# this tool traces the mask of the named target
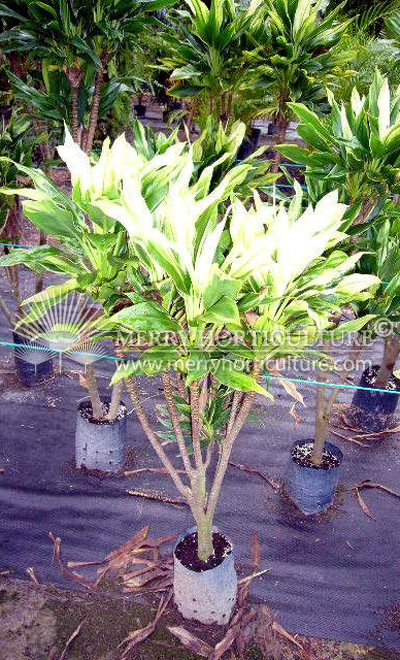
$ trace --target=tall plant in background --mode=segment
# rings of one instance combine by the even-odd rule
[[[257,93],[261,71],[256,69],[248,60],[246,42],[260,27],[261,16],[259,8],[260,2],[254,1],[247,10],[235,0],[211,0],[210,9],[200,0],[184,0],[190,11],[190,17],[187,24],[182,25],[182,19],[163,33],[167,54],[161,57],[161,61],[167,71],[172,71],[170,78],[174,84],[169,90],[169,94],[177,98],[206,99],[208,103],[208,114],[214,115],[217,120],[230,120],[234,115],[235,100],[250,92]],[[197,106],[194,102],[192,108],[192,116],[196,116]]]
[[[31,2],[28,6],[28,16],[15,12],[18,23],[0,36],[4,50],[8,52],[28,50],[43,58],[50,67],[56,66],[61,77],[65,76],[66,83],[70,91],[70,122],[74,139],[81,144],[87,153],[91,151],[98,119],[102,91],[105,84],[105,75],[107,64],[127,42],[133,44],[133,38],[149,24],[157,21],[149,15],[155,10],[173,4],[174,0],[153,0],[122,2],[118,0],[49,0],[49,3]],[[86,87],[90,88],[90,110],[84,132],[80,135],[83,118],[80,102],[81,91]],[[25,94],[30,93],[35,100],[51,104],[53,92],[49,89],[50,81],[45,81],[49,98],[40,99],[28,89],[22,87],[15,78],[11,77],[13,84]],[[0,16],[9,14],[9,10],[0,5]],[[62,119],[66,118],[61,111]]]
[[[263,68],[262,72],[264,80],[268,83],[268,93],[272,98],[270,105],[266,104],[264,112],[275,117],[278,128],[277,145],[285,139],[291,111],[288,102],[301,102],[312,108],[325,110],[325,85],[332,81],[348,55],[342,52],[334,54],[333,48],[339,41],[342,34],[346,29],[349,21],[336,21],[343,4],[327,14],[321,19],[319,13],[321,2],[317,0],[268,0],[264,28],[257,36],[258,48],[252,55],[252,63]]]
[[[5,129],[0,132],[0,186],[15,187],[17,183],[18,165],[31,166],[33,151],[38,142],[32,131],[30,116],[19,113],[15,113]],[[4,243],[7,251],[7,243],[19,243],[20,231],[20,210],[18,198],[10,198],[0,191],[0,242]],[[7,270],[14,299],[18,309],[20,299],[18,269],[12,264]],[[0,307],[11,325],[14,321],[13,312],[7,306],[4,300],[0,297]],[[11,157],[14,162],[5,159]]]
[[[306,167],[305,175],[309,196],[314,202],[333,189],[338,189],[341,201],[355,207],[358,227],[352,229],[357,232],[367,227],[366,223],[372,212],[390,196],[400,193],[400,91],[390,94],[389,81],[376,71],[367,96],[360,97],[355,87],[350,102],[345,102],[340,107],[333,95],[329,93],[331,111],[325,122],[319,118],[303,104],[288,104],[300,121],[298,132],[307,144],[306,148],[293,145],[280,145],[278,151],[290,160]]]

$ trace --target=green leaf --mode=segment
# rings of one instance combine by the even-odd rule
[[[376,314],[368,314],[361,317],[341,324],[336,328],[332,330],[328,330],[323,333],[323,338],[330,341],[340,339],[344,337],[349,334],[357,332],[370,322],[372,319],[376,318]]]
[[[36,294],[26,299],[22,303],[22,305],[30,305],[43,302],[49,302],[54,301],[59,302],[60,298],[73,291],[77,289],[77,280],[74,278],[60,285],[51,286]]]
[[[235,301],[231,298],[227,296],[224,296],[206,311],[203,318],[207,322],[214,323],[218,325],[235,324],[240,324],[240,320],[238,308]]]
[[[127,329],[139,332],[158,332],[162,333],[171,332],[178,332],[180,328],[179,324],[168,316],[162,309],[162,308],[151,302],[143,302],[123,309],[115,314],[109,319],[109,323],[116,326],[120,325]]]
[[[273,401],[273,398],[271,394],[257,383],[256,380],[249,375],[240,371],[235,370],[232,363],[227,363],[227,361],[223,361],[218,367],[213,374],[216,380],[217,380],[222,384],[234,390],[245,392],[254,392],[259,394]]]

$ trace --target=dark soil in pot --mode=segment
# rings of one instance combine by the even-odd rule
[[[134,109],[136,117],[140,118],[144,118],[146,115],[146,106],[142,104],[135,104],[134,107]]]
[[[76,431],[75,436],[75,458],[76,468],[114,473],[118,473],[125,464],[126,452],[127,418],[127,408],[121,400],[116,420],[111,422],[107,420],[94,420],[92,413],[92,407],[89,399],[85,399],[78,406]],[[103,413],[107,414],[110,403],[110,397],[103,397]]]
[[[368,431],[380,431],[386,429],[390,424],[392,416],[398,406],[400,394],[400,380],[393,375],[387,384],[386,388],[387,392],[377,391],[373,391],[374,386],[379,368],[379,365],[373,365],[365,370],[361,377],[359,385],[362,388],[370,388],[370,390],[360,389],[356,390],[348,415],[350,422],[358,428]],[[397,391],[399,394],[392,393]]]
[[[312,462],[313,442],[294,445],[291,452],[291,456],[294,462],[296,462],[298,466],[316,469],[328,470],[340,465],[340,461],[338,456],[332,453],[329,449],[325,448],[323,455],[322,463],[320,465],[316,465]]]
[[[115,421],[111,421],[103,419],[95,419],[93,416],[92,405],[90,401],[86,401],[79,406],[79,412],[82,418],[91,424],[100,425],[108,425],[113,424],[117,421],[123,419],[127,412],[126,406],[121,403],[119,407],[117,415]],[[109,402],[102,402],[102,412],[105,417],[108,413],[110,405]]]
[[[198,547],[197,536],[197,532],[194,532],[180,541],[176,547],[175,551],[175,555],[186,568],[196,572],[203,572],[219,566],[224,560],[228,556],[232,553],[232,547],[228,539],[220,532],[213,532],[212,537],[214,553],[207,562],[199,560],[197,552]]]

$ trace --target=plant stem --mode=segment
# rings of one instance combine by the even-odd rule
[[[385,339],[383,359],[380,367],[378,371],[374,386],[380,389],[385,389],[393,373],[398,356],[400,352],[400,337],[393,332],[390,336]]]
[[[281,113],[278,117],[277,126],[278,124],[278,131],[275,143],[275,145],[281,144],[285,141],[287,130],[289,123],[285,115]],[[272,172],[276,174],[279,172],[279,167],[281,160],[281,154],[275,149],[274,163],[273,165]]]
[[[203,467],[203,462],[201,450],[201,431],[202,425],[201,421],[200,400],[199,389],[198,382],[195,382],[190,385],[190,399],[191,413],[192,435],[192,441],[196,467],[199,468]]]
[[[92,406],[92,412],[94,420],[100,420],[103,416],[102,404],[100,399],[98,385],[94,370],[92,364],[88,364],[86,368],[86,375],[87,387]]]
[[[121,401],[121,396],[123,388],[123,381],[122,381],[113,386],[110,405],[109,410],[105,417],[105,421],[106,420],[113,423],[116,419]]]
[[[234,442],[239,433],[242,428],[251,409],[255,396],[254,392],[247,392],[244,396],[240,409],[232,426],[230,433],[226,435],[222,442],[220,458],[216,470],[212,487],[208,498],[207,509],[207,514],[212,524],[213,516],[215,511],[223,481],[228,465]],[[252,375],[257,381],[260,373],[260,366],[256,361],[253,365]]]
[[[88,130],[83,147],[85,153],[89,154],[92,150],[94,137],[97,126],[100,100],[101,96],[102,86],[104,78],[104,71],[102,66],[98,71],[95,77],[95,81],[89,125]]]
[[[170,376],[166,373],[162,373],[162,379],[165,399],[170,416],[174,431],[178,444],[181,456],[185,469],[189,476],[193,473],[191,464],[184,437],[179,420],[176,407],[173,400],[172,387]]]
[[[322,464],[327,426],[329,419],[326,418],[325,413],[325,396],[326,386],[321,385],[317,386],[316,401],[315,430],[315,437],[311,459],[313,464],[317,466]],[[327,378],[327,374],[326,371],[321,369],[318,374],[317,379],[320,382],[326,382]]]
[[[212,538],[212,523],[207,515],[201,515],[196,519],[196,523],[198,536],[198,547],[197,551],[198,557],[201,561],[207,561],[214,553]]]
[[[72,101],[72,136],[75,143],[79,144],[79,130],[78,107],[78,87],[71,87]]]
[[[0,295],[0,308],[11,325],[13,327],[15,323],[15,321],[9,308],[2,297]]]
[[[170,475],[179,493],[190,503],[192,501],[190,489],[183,483],[177,471],[166,454],[158,437],[151,427],[141,404],[136,384],[132,378],[125,380],[126,388],[130,396],[133,406],[143,430],[160,459],[162,463]]]

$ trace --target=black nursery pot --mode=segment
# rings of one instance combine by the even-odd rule
[[[145,117],[146,113],[146,106],[141,104],[136,104],[135,106],[134,104],[134,109],[136,117],[141,118]]]
[[[307,439],[293,443],[291,450],[289,463],[286,471],[285,482],[285,489],[291,499],[302,512],[306,515],[310,515],[322,512],[329,508],[333,502],[339,478],[342,459],[343,455],[339,448],[328,442],[325,443],[325,450],[329,452],[336,460],[336,466],[327,469],[301,466],[293,457],[293,453],[296,448],[303,445],[313,443],[313,439]]]
[[[12,106],[3,106],[1,107],[0,108],[0,117],[3,117],[5,122],[7,123],[10,119],[12,114]]]
[[[261,130],[256,128],[251,128],[249,135],[245,137],[242,143],[239,148],[237,155],[237,160],[243,160],[252,155],[256,151],[258,147],[261,134]]]
[[[393,375],[392,376],[387,386],[387,393],[378,390],[377,392],[360,389],[356,390],[352,403],[351,418],[357,427],[367,431],[378,432],[384,430],[389,426],[392,416],[396,409],[399,401],[400,391],[400,380]],[[380,365],[373,365],[365,370],[362,375],[360,380],[359,387],[374,389],[374,381]]]
[[[35,361],[34,357],[41,358],[43,347],[40,347],[37,343],[14,332],[13,333],[13,343],[18,345],[14,349],[14,359],[17,377],[22,384],[29,387],[38,383],[51,376],[53,369],[53,360],[49,359],[41,362]]]

